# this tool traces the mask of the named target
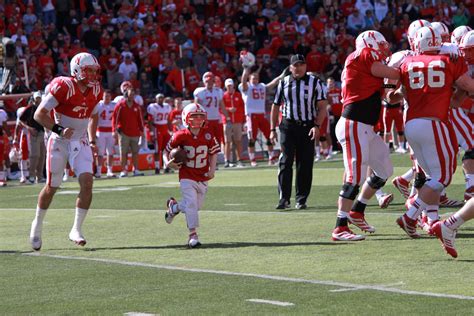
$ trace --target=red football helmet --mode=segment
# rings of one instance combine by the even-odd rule
[[[99,84],[100,78],[100,66],[95,56],[91,54],[87,53],[79,53],[74,56],[71,60],[70,65],[71,72],[71,76],[75,78],[79,81],[84,82],[87,86],[91,87],[95,85]]]
[[[207,113],[204,109],[203,107],[196,103],[189,103],[182,111],[182,117],[183,125],[187,128],[202,128],[206,124],[207,118]]]

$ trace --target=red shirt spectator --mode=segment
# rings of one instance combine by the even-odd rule
[[[245,117],[244,102],[241,93],[235,90],[233,93],[226,91],[223,96],[223,101],[225,106],[228,111],[231,123],[245,123]],[[237,109],[233,112],[228,109],[234,108]],[[224,121],[224,125],[226,122],[225,117],[223,115]]]
[[[181,70],[175,67],[169,73],[166,79],[166,83],[170,85],[173,89],[175,92],[180,93],[183,91],[183,86]]]
[[[124,98],[116,104],[113,115],[112,122],[113,131],[116,132],[119,130],[124,134],[129,137],[138,137],[142,135],[144,129],[144,125],[142,112],[139,104],[134,101],[133,100],[131,105],[128,105],[126,100]]]

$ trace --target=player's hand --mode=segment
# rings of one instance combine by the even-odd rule
[[[182,166],[182,163],[175,163],[174,158],[170,160],[169,160],[165,167],[166,168],[171,168],[175,170],[179,170]]]
[[[92,152],[93,156],[96,157],[98,156],[98,148],[96,144],[94,143],[90,143],[90,145]]]
[[[214,178],[215,176],[215,171],[209,171],[208,174],[208,179],[210,180]]]
[[[270,140],[274,146],[278,141],[278,136],[276,131],[271,131],[270,134]]]
[[[314,126],[309,132],[308,136],[310,136],[311,140],[315,140],[319,139],[320,132],[318,127]]]
[[[62,137],[66,139],[70,139],[72,136],[74,132],[74,129],[72,128],[66,128],[62,131],[61,136]]]

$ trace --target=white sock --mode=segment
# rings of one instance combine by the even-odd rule
[[[414,220],[418,218],[422,211],[427,208],[428,205],[419,198],[417,198],[409,208],[407,212],[405,214],[410,218]]]
[[[87,209],[84,209],[76,207],[74,223],[72,229],[72,230],[76,230],[80,232],[81,234],[82,225],[84,221],[88,211]]]
[[[112,173],[112,167],[109,167],[108,165],[107,169],[107,173]]]
[[[337,215],[338,218],[347,218],[348,214],[348,213],[342,210],[338,210]]]
[[[411,182],[413,180],[414,176],[414,170],[415,169],[411,168],[409,170],[402,175],[400,176],[404,179],[409,182]]]
[[[431,223],[439,220],[439,215],[438,213],[439,209],[439,205],[428,205],[426,209],[426,215],[428,218],[428,223]]]
[[[249,153],[249,159],[252,161],[256,160],[255,159],[255,153]]]
[[[155,160],[155,169],[160,169],[160,162]]]
[[[382,189],[380,189],[375,192],[375,194],[378,201],[384,194],[385,196],[385,194]]]
[[[456,213],[448,218],[448,219],[444,221],[444,224],[449,228],[453,230],[455,230],[459,228],[465,221]]]
[[[466,189],[470,188],[470,187],[474,186],[474,174],[466,174],[465,178],[466,180]]]
[[[442,192],[441,192],[440,196],[445,196],[446,194],[446,188],[443,188]]]
[[[21,177],[25,178],[25,179],[29,177],[29,173],[28,162],[27,160],[20,160],[20,171]]]
[[[316,146],[315,151],[316,157],[320,157],[320,146]]]
[[[41,209],[38,205],[36,209],[36,214],[32,224],[30,235],[31,237],[36,236],[41,236],[43,221],[47,211],[47,209]]]

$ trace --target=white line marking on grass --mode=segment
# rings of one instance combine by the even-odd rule
[[[125,316],[158,316],[161,314],[155,314],[139,312],[129,312],[122,314]]]
[[[269,304],[274,305],[287,307],[288,306],[292,306],[296,305],[294,303],[277,301],[260,299],[247,299],[246,301],[250,302],[257,303]]]
[[[328,292],[340,292],[353,291],[357,291],[362,289],[360,288],[342,288],[338,289],[331,290]],[[390,287],[404,285],[405,283],[401,281],[393,284],[384,285],[380,285],[380,287],[388,288]]]
[[[314,280],[305,279],[271,275],[248,273],[233,272],[229,271],[205,269],[193,268],[146,263],[136,262],[132,262],[121,260],[97,258],[67,256],[43,254],[39,253],[26,253],[25,256],[37,256],[61,259],[97,262],[109,264],[116,264],[135,267],[143,267],[167,270],[178,271],[213,274],[220,275],[251,277],[261,279],[280,281],[299,283],[313,284],[331,286],[342,288],[351,288],[363,290],[370,290],[393,293],[411,295],[425,296],[429,297],[448,298],[464,300],[474,300],[474,296],[470,296],[450,294],[416,291],[391,288],[387,288],[383,286],[375,285],[366,285],[332,281]]]

